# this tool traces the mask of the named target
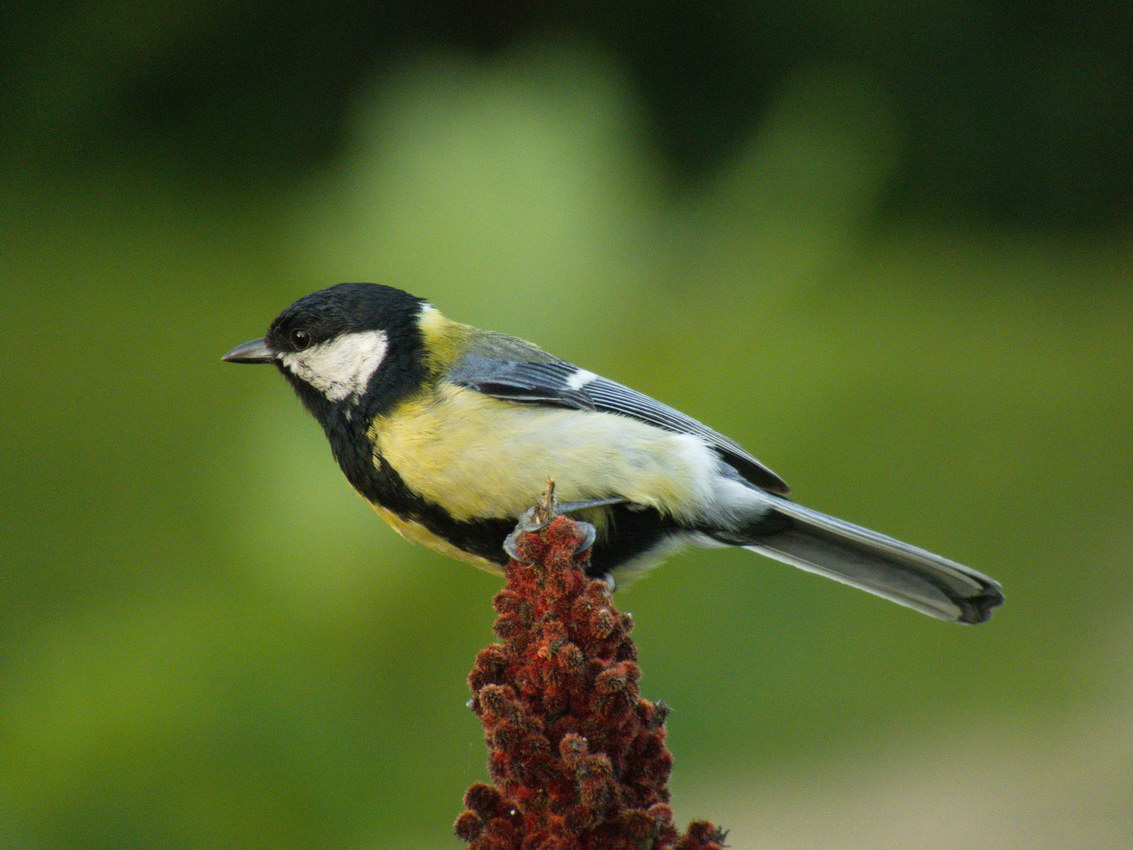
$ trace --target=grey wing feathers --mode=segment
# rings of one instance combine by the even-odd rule
[[[762,488],[778,494],[785,494],[790,490],[786,482],[752,456],[736,442],[675,409],[622,385],[604,378],[598,377],[582,388],[597,409],[629,415],[670,431],[692,434],[699,437],[720,454],[746,479]]]
[[[581,409],[597,409],[586,394],[570,388],[567,381],[578,369],[566,362],[537,363],[494,360],[482,357],[466,356],[448,374],[448,378],[455,383],[495,397],[524,402],[538,402]]]
[[[464,357],[449,371],[448,378],[453,382],[492,396],[517,402],[550,404],[578,409],[589,409],[626,415],[668,431],[691,434],[701,438],[751,483],[774,493],[786,494],[789,488],[783,480],[748,453],[737,443],[678,411],[628,387],[581,370],[567,362],[553,358],[533,346],[529,346],[541,356],[540,361],[513,359],[497,359],[499,354],[523,355],[530,344],[507,337],[510,344],[500,352],[502,340],[494,334],[489,344],[492,350],[481,355],[474,351]]]

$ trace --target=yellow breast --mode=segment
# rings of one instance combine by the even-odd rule
[[[456,520],[496,517],[516,517],[533,504],[549,477],[555,479],[558,497],[566,502],[617,495],[679,518],[692,517],[705,498],[715,460],[708,449],[695,437],[670,433],[625,416],[503,401],[443,381],[424,396],[402,404],[389,415],[376,418],[370,430],[376,448],[412,491],[443,507]],[[440,550],[440,545],[423,539],[424,529],[380,513],[405,537]]]

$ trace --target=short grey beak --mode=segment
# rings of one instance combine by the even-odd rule
[[[276,354],[270,348],[263,338],[247,342],[234,348],[221,357],[222,361],[237,363],[272,363],[278,359]]]

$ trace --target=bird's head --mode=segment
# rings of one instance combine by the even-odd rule
[[[302,297],[283,311],[272,323],[266,335],[232,349],[222,357],[225,362],[275,364],[290,381],[307,407],[325,424],[335,411],[367,419],[416,387],[422,378],[420,316],[427,302],[393,287],[366,283],[342,283]]]

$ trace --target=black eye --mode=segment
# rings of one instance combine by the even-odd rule
[[[289,335],[289,339],[293,347],[297,350],[302,350],[309,346],[311,342],[311,335],[307,330],[300,328],[295,328],[290,331]]]

